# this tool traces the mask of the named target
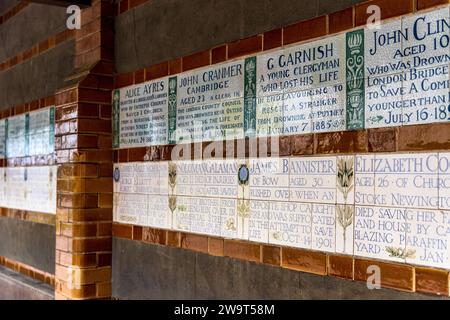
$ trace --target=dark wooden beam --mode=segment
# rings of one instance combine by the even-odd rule
[[[77,5],[81,7],[86,7],[91,5],[91,0],[28,0],[28,2],[36,3],[49,4],[49,5],[62,6]]]

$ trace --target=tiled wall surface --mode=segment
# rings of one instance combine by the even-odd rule
[[[368,26],[333,35],[317,40],[278,48],[255,56],[251,56],[119,89],[113,93],[113,110],[114,148],[124,148],[171,144],[183,141],[209,141],[282,135],[293,135],[448,122],[450,118],[450,80],[449,76],[450,50],[450,8],[446,6],[441,8],[384,22],[379,26]]]
[[[55,108],[51,107],[0,119],[0,158],[6,163],[5,167],[0,168],[0,207],[14,209],[53,214],[56,212],[56,189],[57,167],[50,157],[54,153],[55,127],[54,119]]]
[[[116,164],[115,171],[114,221],[122,223],[154,227],[221,237],[386,260],[411,264],[450,269],[450,181],[448,177],[450,158],[449,153],[421,153],[417,154],[389,154],[307,157],[265,158],[242,160],[211,160]]]
[[[447,1],[403,1],[399,2],[373,1],[324,17],[320,17],[137,71],[116,76],[116,89],[113,93],[113,144],[115,149],[114,236],[270,264],[296,270],[366,281],[367,266],[376,263],[383,271],[383,286],[404,290],[448,295],[449,245],[448,149],[450,47],[447,43],[450,26],[450,9]],[[369,4],[380,4],[384,21],[378,29],[365,25],[366,9]],[[173,150],[185,145],[182,160],[176,160]],[[274,150],[271,141],[279,141],[279,149]],[[245,143],[242,154],[238,149],[240,142]],[[415,14],[399,16],[423,9]],[[220,160],[222,152],[228,159]]]

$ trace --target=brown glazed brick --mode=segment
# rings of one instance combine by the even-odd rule
[[[144,227],[142,231],[142,239],[143,241],[155,244],[165,245],[166,243],[166,237],[167,233],[165,230],[155,229],[147,227]]]
[[[390,128],[386,128],[368,129],[368,152],[391,152],[396,151],[397,135],[397,128],[394,127]]]
[[[368,276],[370,276],[367,271],[369,266],[379,266],[381,273],[381,286],[383,287],[395,289],[405,291],[414,291],[414,268],[410,266],[390,263],[386,263],[378,261],[373,261],[362,259],[355,259],[354,264],[354,279],[361,281],[367,281]]]
[[[367,137],[367,131],[348,131],[344,132],[321,133],[315,134],[315,153],[318,154],[343,153],[350,153],[367,152],[367,144],[368,146]]]
[[[131,9],[140,5],[143,4],[149,0],[129,0],[129,9]]]
[[[224,254],[224,239],[218,238],[214,238],[210,237],[208,240],[208,252],[210,255],[219,256],[223,256]]]
[[[128,160],[129,162],[138,161],[144,161],[146,158],[147,152],[147,148],[145,147],[137,147],[139,148],[135,148],[129,149],[128,154]]]
[[[329,33],[331,34],[340,32],[349,29],[353,28],[354,24],[353,19],[353,8],[351,7],[346,9],[333,13],[329,15]]]
[[[128,155],[129,149],[122,149],[118,150],[118,161],[122,163],[124,162],[128,162]]]
[[[208,253],[208,237],[206,236],[191,234],[181,233],[181,247],[185,249],[189,249],[195,251],[206,253]]]
[[[223,45],[212,49],[211,55],[212,63],[213,64],[214,64],[226,61],[227,57],[227,46],[225,45]]]
[[[183,71],[187,71],[205,66],[210,65],[211,61],[211,52],[212,51],[208,50],[207,51],[199,52],[182,58],[182,61]]]
[[[440,295],[449,296],[449,272],[447,271],[428,268],[422,268],[416,267],[415,271],[416,287],[416,291],[419,292]]]
[[[263,50],[268,50],[276,48],[282,46],[282,29],[277,29],[275,30],[269,31],[264,33],[263,36]]]
[[[381,18],[384,19],[395,17],[401,15],[407,14],[413,12],[414,6],[414,0],[394,0],[396,1],[388,0],[376,0],[372,1],[361,3],[355,6],[355,26],[365,25],[368,19],[372,13],[367,13],[367,8],[371,5],[378,5],[381,9]]]
[[[450,3],[450,0],[417,0],[417,9],[420,10],[433,7],[434,6],[442,5]]]
[[[353,279],[353,259],[351,256],[347,256],[329,255],[328,258],[328,275],[347,279]]]
[[[224,239],[224,256],[256,262],[260,262],[261,254],[260,245],[248,242],[240,241],[236,240],[232,240]]]
[[[444,123],[440,124],[418,125],[398,127],[398,151],[410,151],[443,150],[450,149],[450,123]]]
[[[135,71],[134,76],[134,83],[137,84],[141,83],[145,81],[145,70],[137,70],[139,71]]]
[[[172,75],[177,74],[182,72],[182,59],[180,58],[178,59],[177,59],[169,61],[169,75]]]
[[[266,245],[262,245],[262,262],[266,264],[274,265],[279,266],[281,265],[281,248],[279,247]]]
[[[308,134],[306,135],[295,135],[291,136],[291,143],[290,141],[291,149],[291,154],[294,155],[309,155],[313,154],[314,148],[314,135],[312,134]]]
[[[283,44],[285,45],[289,44],[319,37],[324,36],[327,32],[327,16],[322,16],[310,20],[304,21],[288,26],[283,29]]]
[[[134,72],[128,72],[130,73],[119,74],[115,76],[114,81],[114,87],[116,88],[120,88],[128,86],[133,84],[134,82]]]
[[[141,241],[143,237],[143,228],[140,226],[135,226],[134,224],[132,234],[132,239],[137,241]]]
[[[240,40],[229,44],[228,47],[228,59],[231,59],[245,55],[250,55],[248,54],[256,53],[262,50],[262,35],[258,35],[252,37]]]
[[[113,224],[112,229],[112,235],[115,237],[127,239],[132,239],[133,233],[132,226],[130,225],[117,224]]]
[[[289,269],[321,275],[327,275],[327,258],[326,254],[319,252],[290,248],[282,248],[282,266]]]
[[[167,231],[167,245],[169,246],[176,247],[180,247],[180,233],[178,232],[171,231]]]
[[[147,81],[163,77],[168,75],[169,71],[169,66],[168,62],[164,62],[152,66],[145,69],[145,78]]]

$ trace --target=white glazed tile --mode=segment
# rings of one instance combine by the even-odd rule
[[[375,173],[374,171],[375,155],[355,155],[355,204],[363,206],[366,205],[375,205]]]
[[[399,31],[402,29],[402,23],[401,19],[390,22],[381,24],[379,28],[365,28],[365,57],[364,62],[366,70],[366,76],[371,76],[391,74],[402,72],[405,68],[402,64],[401,57],[398,58],[398,53],[402,48],[402,38]]]
[[[311,116],[312,120],[311,124],[312,128],[312,132],[325,132],[342,131],[346,130],[346,93],[345,84],[337,84],[333,86],[326,86],[311,90]]]
[[[221,232],[221,219],[220,198],[206,198],[194,197],[190,199],[190,212],[189,210],[191,226],[190,231],[194,233],[205,234],[215,236],[220,236]]]
[[[272,95],[259,97],[257,98],[256,115],[256,133],[258,137],[274,136],[282,134],[284,126],[283,119],[283,111],[285,103],[283,99],[283,93]]]
[[[133,164],[133,181],[134,179],[133,187],[133,193],[155,195],[160,194],[160,186],[161,184],[159,176],[160,176],[158,163],[154,162],[138,162]]]
[[[354,245],[354,236],[355,214],[355,207],[352,205],[338,204],[335,209],[336,213],[336,253],[353,255]]]
[[[257,94],[258,98],[265,96],[277,95],[283,93],[283,88],[282,83],[285,79],[289,79],[291,75],[290,74],[289,70],[280,66],[278,62],[281,56],[284,56],[285,50],[281,49],[271,52],[257,56]]]
[[[269,202],[265,201],[250,201],[250,215],[248,219],[248,240],[263,243],[268,243],[269,239]],[[238,206],[243,203],[241,200],[238,200]],[[239,206],[238,208],[238,216],[240,215]],[[242,218],[241,221],[245,221]]]
[[[221,219],[221,232],[220,236],[226,238],[243,238],[242,229],[238,230],[240,223],[240,219],[243,217],[238,216],[237,211],[237,199],[228,199],[222,198],[224,199],[220,199]]]
[[[123,164],[117,164],[114,170],[115,179],[114,192],[119,193],[133,193],[134,181],[133,177],[134,179],[133,163],[127,163]],[[120,170],[118,172],[116,168]]]
[[[336,160],[336,197],[337,203],[342,204],[353,204],[355,200],[355,156],[338,156]]]
[[[176,196],[175,209],[172,214],[172,229],[180,231],[190,232],[191,228],[191,197],[186,197]],[[169,201],[170,203],[170,196]]]
[[[439,191],[438,189],[439,197],[439,209],[450,210],[450,153],[439,153]]]
[[[365,82],[365,128],[375,128],[397,126],[402,125],[405,120],[403,117],[403,103],[402,98],[407,92],[405,84],[408,75],[405,72],[401,73],[389,73],[371,76],[372,75],[367,76]]]
[[[283,130],[280,134],[287,135],[294,135],[305,134],[313,132],[312,123],[312,111],[313,105],[312,96],[309,91],[299,91],[295,92],[286,92],[283,97],[284,102],[283,117]]]
[[[143,225],[147,225],[147,203],[145,195],[133,194],[122,193],[120,194],[116,194],[117,199],[115,199],[115,218],[117,222],[128,224]]]
[[[449,63],[431,68],[412,69],[407,74],[407,79],[403,84],[406,90],[403,96],[403,125],[424,124],[438,122],[448,122],[450,119],[450,111],[448,107],[450,103],[449,85],[450,81],[449,74]]]
[[[147,225],[154,228],[171,229],[172,227],[172,214],[169,207],[169,197],[166,195],[148,195],[147,201],[148,205],[148,218]]]
[[[390,206],[408,208],[422,208],[437,209],[438,205],[438,153],[427,153],[425,154],[397,154],[375,155],[375,187],[376,201],[375,205],[380,206]]]
[[[290,157],[290,172],[289,177],[290,185],[290,201],[310,203],[336,203],[336,157],[332,156],[333,157]]]
[[[405,250],[406,246],[404,241],[406,234],[406,209],[387,207],[371,207],[355,206],[354,248],[354,255],[364,257],[401,262],[405,262],[405,257],[401,255]]]
[[[312,204],[293,202],[270,202],[269,215],[270,230],[269,231],[269,243],[274,244],[300,248],[311,249],[312,245],[312,219],[311,208]]]
[[[6,176],[5,175],[5,168],[0,168],[0,207],[6,207],[5,194],[5,184],[6,186],[5,180]]]
[[[159,181],[160,185],[159,192],[160,195],[165,195],[167,196],[171,190],[169,186],[169,176],[168,178],[169,170],[169,162],[165,161],[161,161],[163,162],[156,162],[158,163],[159,177]]]
[[[258,159],[250,159],[250,199],[255,200],[260,200],[289,201],[289,158],[260,158]]]
[[[449,7],[447,6],[441,9],[410,16],[407,16],[402,19],[402,28],[409,31],[409,35],[408,39],[403,41],[403,51],[407,54],[403,58],[403,63],[407,65],[411,68],[425,68],[434,67],[445,63],[445,56],[450,54],[450,46],[446,46],[448,34],[448,28],[444,25],[450,25],[450,16]],[[444,45],[440,45],[441,38]]]
[[[336,205],[332,204],[312,204],[311,208],[312,210],[312,249],[327,252],[335,252],[336,244]]]
[[[25,152],[26,136],[25,131],[26,115],[24,114],[22,115],[8,118],[8,132],[7,147],[8,157],[21,157],[25,156]]]
[[[412,264],[449,269],[450,267],[450,253],[449,249],[450,241],[450,212],[446,211],[419,209],[408,209],[407,219],[408,227],[405,240],[406,244],[406,262]]]
[[[1,120],[0,121],[0,159],[4,159],[6,156],[6,121],[7,120],[3,119]]]
[[[245,137],[243,124],[244,120],[244,101],[243,97],[238,99],[228,100],[221,100],[221,111],[223,116],[218,118],[217,124],[215,130],[220,132],[220,135],[217,135],[215,139],[210,138],[210,140],[215,141],[241,139]]]

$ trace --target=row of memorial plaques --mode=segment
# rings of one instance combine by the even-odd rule
[[[57,166],[42,166],[40,167],[16,167],[0,168],[0,207],[45,213],[56,214],[56,196]]]
[[[225,237],[369,257],[440,267],[450,268],[450,165],[450,153],[422,153],[418,154],[387,154],[340,156],[273,158],[190,161],[125,163],[114,165],[114,220],[120,222]]]
[[[390,22],[324,38],[316,41],[283,48],[247,58],[216,65],[116,90],[113,94],[114,114],[113,118],[114,148],[126,148],[147,145],[173,144],[185,141],[208,141],[256,136],[300,134],[443,122],[450,121],[450,80],[449,75],[450,53],[450,10],[447,6],[441,9],[409,16]]]
[[[0,120],[0,158],[10,158],[50,154],[54,152],[55,118],[55,108],[52,107]]]

